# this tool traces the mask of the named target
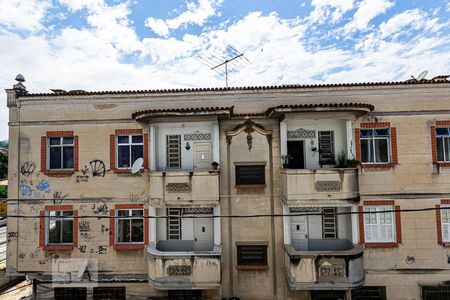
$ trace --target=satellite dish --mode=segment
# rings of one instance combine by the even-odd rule
[[[79,270],[77,274],[77,278],[80,279],[81,279],[86,270],[86,269],[88,265],[88,260],[84,260],[80,266]]]
[[[138,173],[142,167],[144,162],[143,158],[138,158],[133,164],[131,168],[131,173],[134,174]]]
[[[417,81],[422,81],[420,80],[424,79],[428,72],[426,69],[425,71],[421,72],[417,78]]]

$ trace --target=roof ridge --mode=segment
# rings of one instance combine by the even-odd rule
[[[226,87],[214,87],[184,88],[162,89],[132,90],[100,91],[94,91],[74,90],[66,92],[50,93],[30,93],[17,95],[21,98],[32,97],[70,96],[108,95],[115,94],[119,95],[128,94],[164,94],[169,93],[204,92],[215,92],[236,91],[259,90],[274,90],[295,89],[299,89],[337,87],[352,87],[394,85],[410,85],[433,84],[437,84],[450,83],[450,80],[442,80],[444,78],[448,78],[448,75],[438,75],[429,80],[423,80],[419,81],[412,79],[404,81],[376,82],[346,83],[311,84],[286,84],[280,85],[258,86]],[[440,80],[432,80],[436,78],[442,79]]]

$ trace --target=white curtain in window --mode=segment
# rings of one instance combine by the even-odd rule
[[[371,206],[363,208],[365,212],[373,212],[364,215],[364,220],[365,242],[394,242],[395,235],[394,231],[395,227],[394,220],[394,212],[383,212],[386,211],[393,210],[393,206]]]

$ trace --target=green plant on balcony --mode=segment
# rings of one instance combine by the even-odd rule
[[[289,162],[293,159],[292,155],[288,154],[286,155],[282,155],[281,157],[283,168],[288,168],[289,166]]]
[[[360,162],[358,160],[354,159],[347,159],[347,158],[344,151],[342,151],[338,154],[336,166],[338,168],[353,168],[357,166]]]

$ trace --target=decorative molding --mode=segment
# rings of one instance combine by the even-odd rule
[[[188,183],[167,183],[166,187],[166,191],[170,193],[176,193],[191,192],[192,188],[190,184]]]
[[[257,123],[256,123],[250,119],[246,119],[245,122],[236,126],[230,131],[229,130],[226,134],[227,144],[231,144],[232,137],[233,137],[241,133],[241,132],[245,132],[247,135],[246,139],[247,139],[248,150],[251,151],[252,147],[253,136],[252,135],[255,131],[262,135],[266,136],[267,139],[269,143],[270,144],[272,140],[272,132],[271,130],[267,130],[261,125]]]
[[[192,133],[184,134],[184,141],[192,141],[207,140],[211,140],[211,133],[203,133],[199,131],[196,131]]]
[[[167,274],[170,276],[190,276],[192,272],[192,269],[190,265],[185,265],[183,266],[168,266],[167,269]]]
[[[289,207],[290,214],[291,213],[308,213],[310,212],[319,213],[321,212],[321,208],[319,207]]]
[[[182,211],[182,215],[190,215],[205,214],[212,215],[213,213],[213,208],[183,208]]]
[[[288,130],[287,134],[287,138],[290,139],[302,138],[306,139],[309,138],[315,138],[316,136],[316,131],[314,130],[310,130],[302,128],[299,128],[295,130]]]
[[[323,259],[319,260],[319,267],[318,269],[319,277],[343,277],[346,275],[345,264],[345,260],[343,259]]]
[[[342,185],[340,181],[319,181],[315,182],[315,190],[318,192],[326,192],[330,191],[337,192],[341,191]]]

